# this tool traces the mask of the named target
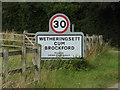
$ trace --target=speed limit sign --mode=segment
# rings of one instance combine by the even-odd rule
[[[59,13],[60,14],[54,14],[56,15],[52,16],[49,22],[49,26],[52,31],[56,33],[63,33],[67,31],[68,29],[69,31],[70,26],[70,22],[67,16],[63,14]]]

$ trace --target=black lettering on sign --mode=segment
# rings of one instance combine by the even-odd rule
[[[54,42],[54,45],[65,45],[65,42]]]
[[[67,23],[63,20],[60,22],[56,20],[54,22],[54,28],[58,28],[60,24],[60,26],[61,28],[65,28],[66,24]]]
[[[47,50],[74,50],[76,48],[73,46],[59,46],[55,45],[57,46],[45,46],[44,49]]]
[[[57,28],[59,27],[59,23],[56,19],[54,22],[55,23],[54,27]]]
[[[60,23],[60,25],[63,29],[66,25],[66,23],[63,19]]]

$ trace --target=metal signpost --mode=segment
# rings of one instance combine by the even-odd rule
[[[63,59],[68,59],[76,57],[83,58],[84,56],[84,36],[82,32],[71,32],[70,29],[70,22],[69,18],[65,15],[61,13],[59,13],[54,15],[53,15],[50,20],[49,23],[49,32],[37,32],[36,35],[36,42],[37,44],[41,44],[42,46],[41,58],[44,59],[57,59],[57,57],[61,57]]]

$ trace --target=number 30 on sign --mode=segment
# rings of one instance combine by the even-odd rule
[[[67,31],[70,25],[70,22],[68,18],[66,18],[68,17],[62,14],[57,14],[55,15],[51,18],[49,23],[50,25],[50,27],[52,30],[53,31],[56,33],[63,33]]]

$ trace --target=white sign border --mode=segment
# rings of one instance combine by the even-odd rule
[[[68,33],[56,34],[53,33],[53,34],[46,32],[37,32],[35,38],[36,36],[35,41],[37,44],[38,42],[38,38],[36,37],[41,36],[73,36],[71,35],[76,36],[82,35],[81,36],[82,40],[81,38],[81,44],[82,42],[81,47],[82,50],[81,53],[82,51],[81,55],[82,53],[81,57],[72,57],[74,58],[68,57],[69,58],[65,57],[61,57],[62,60],[66,60],[70,59],[77,58],[81,59],[84,58],[84,34],[81,32],[72,32]],[[40,59],[45,60],[57,60],[57,57],[43,57]]]
[[[53,15],[49,20],[49,31],[50,33],[63,34],[63,33],[57,33],[53,31],[50,25],[50,23],[53,17],[55,17],[57,15],[61,15],[67,18],[69,24],[68,28],[64,33],[68,33],[71,32],[70,29],[70,24],[71,26],[70,19],[68,18],[69,17],[62,13],[57,13]]]

